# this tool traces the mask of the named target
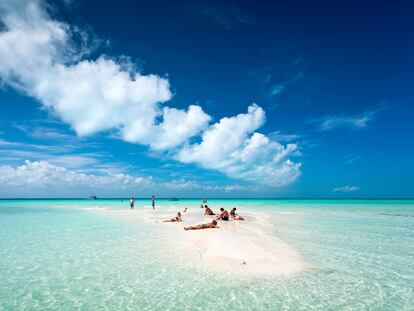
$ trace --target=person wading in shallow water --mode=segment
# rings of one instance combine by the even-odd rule
[[[152,208],[155,209],[155,197],[156,196],[152,195]]]
[[[131,210],[132,209],[134,209],[135,200],[134,197],[131,197],[130,201],[129,202]]]

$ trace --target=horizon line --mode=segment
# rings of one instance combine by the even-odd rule
[[[222,197],[154,197],[158,200],[201,200],[205,199],[210,200],[218,200],[216,199],[225,200],[414,200],[414,197],[369,197],[365,198],[355,197],[351,198],[347,197],[330,198],[326,197],[306,197],[296,198],[292,197],[272,198],[267,197],[265,198],[255,197],[257,198],[250,198]],[[89,198],[81,197],[51,197],[27,198],[23,197],[19,198],[18,197],[12,198],[1,198],[0,196],[0,200],[88,200],[92,201],[101,200],[123,200],[132,198],[130,197],[105,197],[93,199]],[[149,200],[153,199],[150,197],[133,197],[136,199]]]

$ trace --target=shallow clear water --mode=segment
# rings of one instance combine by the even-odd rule
[[[260,210],[268,213],[272,234],[284,240],[301,253],[309,268],[302,272],[288,277],[238,277],[233,275],[219,274],[187,264],[173,247],[166,247],[164,232],[156,226],[119,216],[115,213],[99,213],[104,208],[127,209],[127,200],[4,200],[0,200],[0,310],[22,309],[89,310],[113,309],[156,310],[375,310],[414,310],[414,201],[334,200],[209,200],[209,204],[215,208],[236,206],[240,212]],[[178,201],[158,200],[157,205],[174,211],[178,208],[198,206],[200,200],[182,200]],[[137,201],[137,209],[150,205],[150,201]]]

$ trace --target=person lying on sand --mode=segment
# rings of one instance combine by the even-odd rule
[[[205,207],[205,211],[204,215],[210,215],[208,216],[215,215],[213,211],[212,212],[211,208],[209,208],[206,204]]]
[[[245,220],[241,215],[240,217],[237,213],[236,215],[236,208],[234,207],[230,212],[230,216],[231,216],[233,220]]]
[[[217,225],[217,223],[214,219],[211,223],[201,224],[193,226],[185,227],[184,226],[184,230],[196,230],[212,228],[220,228]]]
[[[180,222],[182,221],[181,214],[182,213],[178,212],[176,217],[174,218],[164,220],[161,222]]]
[[[228,221],[229,219],[229,215],[228,211],[223,208],[220,208],[220,211],[216,218],[216,220],[221,220]]]

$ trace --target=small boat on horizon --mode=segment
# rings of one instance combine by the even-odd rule
[[[94,200],[97,199],[97,196],[93,195],[88,198]]]

